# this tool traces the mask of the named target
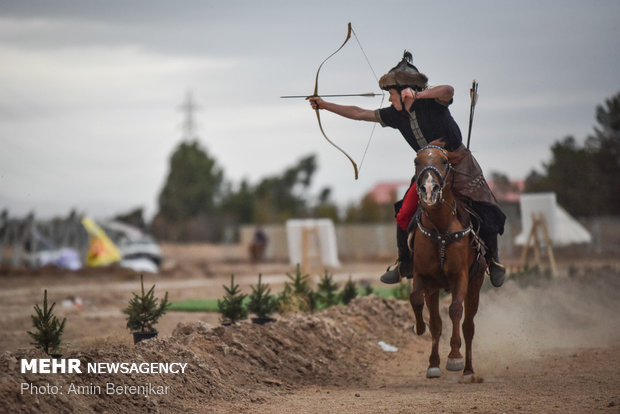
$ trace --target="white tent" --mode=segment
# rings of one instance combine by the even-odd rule
[[[286,221],[286,229],[290,263],[294,265],[302,262],[304,254],[303,250],[304,246],[303,235],[304,230],[311,230],[316,237],[315,243],[311,243],[305,247],[313,251],[307,252],[312,257],[319,257],[323,265],[337,267],[339,266],[335,229],[333,222],[329,219],[294,219]]]
[[[522,227],[522,231],[515,239],[516,245],[524,245],[531,230],[532,226],[532,215],[542,215],[545,219],[550,239],[554,246],[564,246],[572,244],[585,243],[589,243],[593,240],[591,234],[576,220],[567,213],[562,207],[557,204],[555,193],[531,193],[520,195],[520,204]],[[544,240],[542,235],[538,235],[540,240]]]

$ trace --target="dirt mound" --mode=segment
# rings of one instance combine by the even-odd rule
[[[0,359],[3,369],[0,375],[0,406],[3,412],[54,412],[65,411],[88,412],[120,412],[175,411],[219,400],[234,401],[261,401],[270,396],[285,393],[302,386],[317,384],[337,386],[352,383],[365,384],[369,377],[370,363],[382,352],[377,344],[380,339],[397,346],[413,340],[408,328],[411,324],[409,303],[383,299],[374,296],[355,299],[348,307],[338,306],[316,314],[297,314],[266,325],[254,325],[248,322],[228,327],[220,326],[214,327],[202,322],[180,324],[171,336],[143,342],[134,347],[103,344],[99,347],[65,354],[63,358],[78,358],[84,368],[90,362],[182,362],[188,364],[185,374],[96,374],[84,372],[80,374],[20,374],[20,358],[44,358],[42,354],[35,350],[6,352]],[[107,395],[104,388],[108,382],[117,386],[150,384],[154,387],[170,387],[166,395]],[[39,386],[58,386],[62,393],[57,395],[35,395],[19,392],[22,382]],[[81,395],[66,395],[72,384],[76,387],[101,386],[101,394]],[[416,339],[425,344],[429,339]]]
[[[442,375],[442,379],[426,380],[425,374],[430,347],[430,334],[418,337],[411,333],[412,313],[408,303],[371,296],[357,299],[347,307],[339,306],[314,314],[296,314],[262,326],[244,322],[234,326],[211,326],[192,314],[190,323],[179,323],[171,335],[132,346],[110,340],[99,339],[92,345],[77,344],[63,358],[79,358],[83,367],[88,363],[180,362],[188,364],[185,374],[20,374],[19,358],[43,358],[42,354],[34,349],[6,352],[0,358],[0,412],[208,412],[313,413],[317,411],[348,413],[373,412],[510,412],[615,412],[620,402],[618,368],[620,351],[620,321],[616,316],[620,310],[620,271],[604,268],[584,271],[553,279],[534,275],[529,280],[511,277],[501,289],[490,289],[483,293],[477,319],[473,353],[476,373],[483,381],[476,383],[460,383],[460,373]],[[166,394],[106,395],[106,383],[113,383],[115,387],[133,386],[170,387]],[[442,299],[443,334],[440,343],[440,353],[443,359],[448,355],[451,325],[447,314],[450,297]],[[21,384],[58,386],[65,394],[47,395],[20,392]],[[103,392],[80,395],[66,394],[71,385],[84,388],[100,386]],[[397,353],[383,352],[377,344],[382,340],[399,348]],[[85,319],[81,327],[92,324],[101,332],[102,320]],[[82,339],[87,333],[78,330],[77,336]]]

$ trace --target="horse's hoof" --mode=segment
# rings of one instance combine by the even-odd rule
[[[441,372],[439,368],[435,367],[432,367],[427,369],[426,377],[430,379],[434,378],[438,378],[441,376]]]
[[[464,384],[473,383],[475,382],[475,378],[473,374],[463,374],[463,375],[459,381],[459,383]]]
[[[461,371],[463,370],[465,366],[464,359],[462,358],[448,358],[446,365],[446,369],[449,371]]]
[[[413,333],[419,336],[423,335],[425,332],[426,328],[426,324],[422,324],[422,328],[421,329],[417,329],[415,324],[414,324],[411,329]]]
[[[476,376],[473,372],[469,371],[471,372],[465,373],[463,374],[462,379],[458,382],[463,383],[471,383],[473,384],[480,383],[484,382],[484,378]]]

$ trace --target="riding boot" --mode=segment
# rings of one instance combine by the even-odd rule
[[[392,268],[388,267],[387,271],[380,278],[381,282],[388,284],[392,284],[399,283],[404,278],[412,279],[413,275],[413,259],[412,255],[413,245],[413,236],[411,242],[411,251],[408,242],[408,233],[397,226],[397,236],[398,258],[395,264]]]
[[[491,282],[494,287],[499,287],[503,285],[505,279],[505,275],[506,271],[504,266],[500,263],[497,238],[497,234],[493,234],[486,237],[485,243],[488,249],[486,256],[490,277]]]

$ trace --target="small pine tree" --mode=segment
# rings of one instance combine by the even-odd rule
[[[348,305],[350,301],[354,299],[357,295],[357,287],[355,282],[353,282],[351,276],[350,276],[346,284],[345,284],[341,293],[341,300],[343,303]]]
[[[280,314],[286,314],[298,311],[300,310],[300,306],[298,302],[297,297],[293,295],[291,286],[286,282],[281,293],[277,297],[276,301],[277,305],[277,309]]]
[[[133,294],[133,298],[129,300],[129,305],[122,312],[128,315],[126,327],[134,332],[155,332],[154,325],[158,322],[159,318],[165,314],[169,305],[168,300],[168,292],[166,292],[163,300],[158,304],[159,300],[155,298],[154,293],[155,284],[145,294],[143,279],[143,275],[140,276],[141,286],[141,295]]]
[[[294,294],[303,296],[307,295],[311,290],[310,286],[308,281],[310,276],[308,275],[302,275],[301,269],[299,263],[296,266],[296,271],[295,275],[287,274],[287,276],[292,283],[291,287]]]
[[[259,274],[257,287],[251,286],[252,292],[249,297],[248,311],[254,313],[259,318],[269,318],[270,315],[276,311],[277,306],[277,302],[273,295],[272,296],[270,286],[262,283],[262,275]]]
[[[369,283],[365,285],[363,289],[363,294],[364,296],[368,296],[372,294],[373,294],[374,290],[372,286]]]
[[[232,273],[231,276],[230,287],[223,285],[226,293],[223,299],[217,301],[219,311],[222,316],[221,322],[226,323],[235,323],[238,321],[246,318],[248,313],[247,309],[243,306],[243,302],[247,295],[245,294],[241,294],[239,285],[234,283],[234,276]]]
[[[34,340],[33,344],[37,348],[41,349],[48,355],[58,350],[61,344],[61,339],[66,321],[64,317],[61,323],[53,313],[55,305],[55,301],[48,309],[47,290],[44,290],[44,295],[43,308],[42,310],[37,303],[34,307],[36,314],[31,316],[32,322],[36,332],[26,331]]]
[[[318,304],[317,302],[318,298],[317,296],[318,296],[316,292],[312,290],[310,290],[307,295],[307,299],[309,306],[309,310],[310,312],[314,312],[317,308]]]
[[[324,307],[329,307],[338,304],[338,297],[337,293],[338,288],[338,284],[334,283],[333,276],[326,269],[323,277],[322,277],[318,286],[319,298]]]
[[[283,292],[281,294],[278,298],[278,310],[282,313],[287,313],[295,311],[310,312],[315,311],[317,302],[315,292],[310,288],[308,280],[310,276],[308,275],[303,275],[299,264],[297,264],[295,276],[287,273],[288,280],[290,281],[285,283]]]

